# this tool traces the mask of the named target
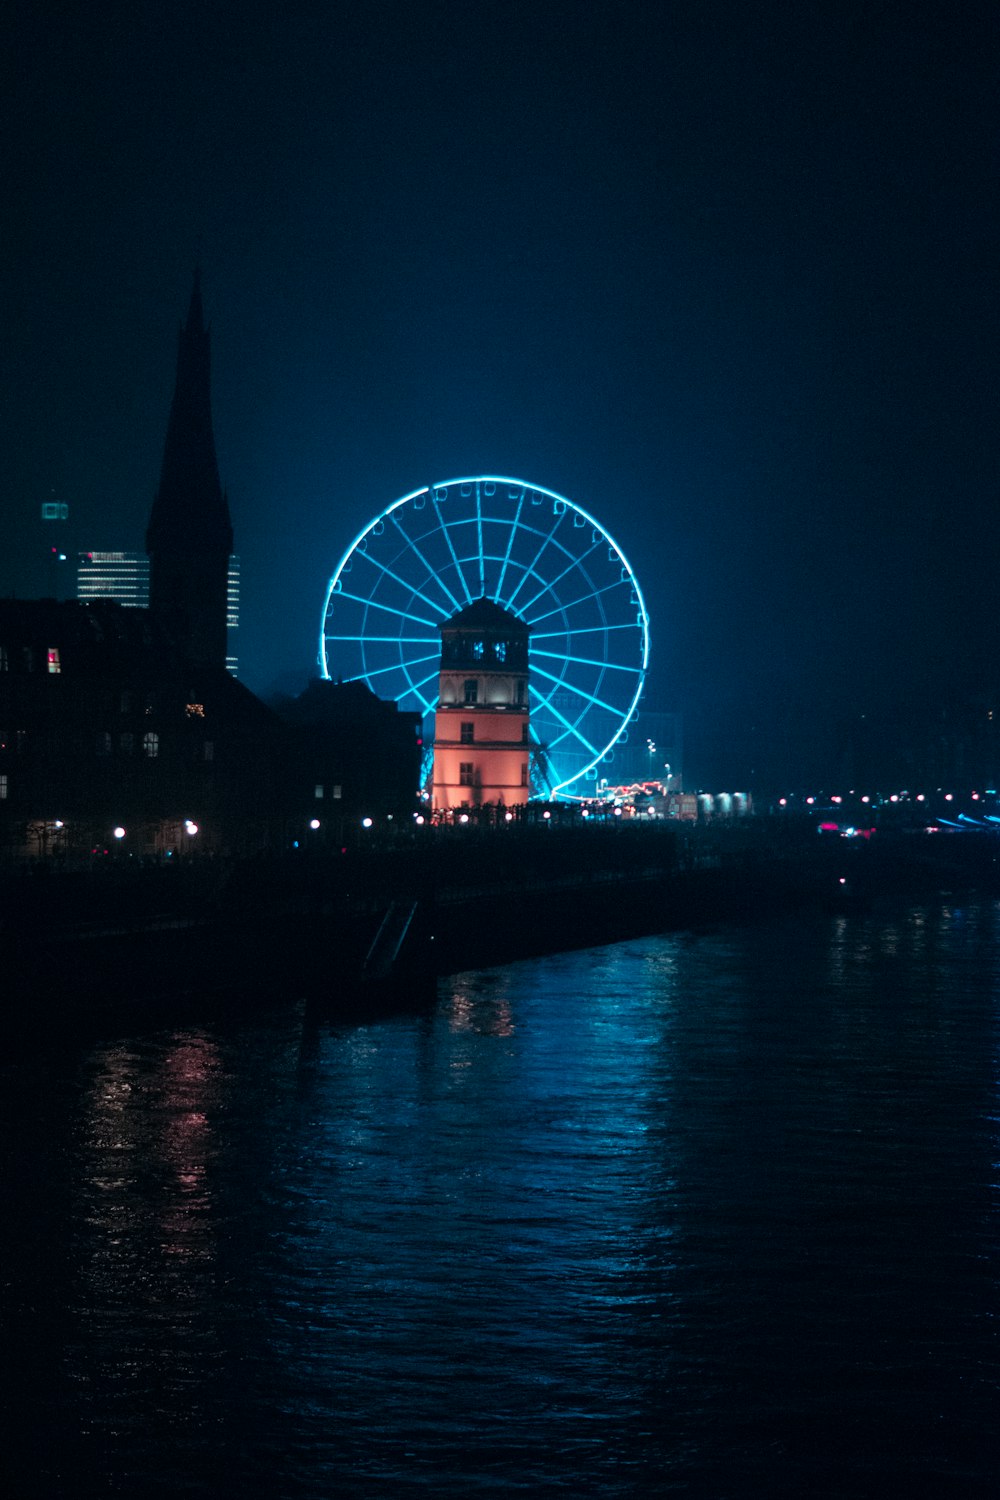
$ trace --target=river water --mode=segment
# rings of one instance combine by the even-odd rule
[[[893,916],[824,917],[636,941],[452,977],[422,1012],[351,1025],[286,1005],[244,1020],[105,1039],[9,1060],[3,1071],[5,1458],[16,1496],[440,1496],[983,1496],[997,1494],[1000,1361],[1000,1089],[1000,904],[914,906]]]

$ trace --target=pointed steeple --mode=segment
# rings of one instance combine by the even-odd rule
[[[226,657],[226,595],[228,560],[233,548],[233,533],[227,499],[220,482],[211,417],[210,336],[204,318],[199,275],[196,270],[187,319],[179,333],[175,388],[168,423],[160,480],[146,534],[146,549],[150,557],[150,608],[160,616],[193,662],[224,666]]]

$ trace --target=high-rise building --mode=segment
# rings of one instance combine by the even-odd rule
[[[89,551],[78,553],[76,598],[80,601],[87,602],[97,599],[109,599],[129,607],[147,608],[149,598],[149,558],[143,553],[119,551]]]
[[[130,551],[86,551],[77,554],[76,598],[82,603],[105,598],[129,607],[145,608],[149,606],[150,561],[145,553]],[[228,560],[226,617],[227,633],[226,668],[233,676],[238,675],[238,640],[240,584],[239,557],[231,554]]]
[[[175,389],[169,417],[160,481],[147,529],[146,548],[150,560],[149,608],[190,662],[202,666],[224,666],[227,655],[227,619],[230,611],[229,560],[233,550],[233,533],[228,503],[219,478],[211,416],[210,387],[210,334],[205,325],[199,283],[196,276],[187,318],[179,334]]]

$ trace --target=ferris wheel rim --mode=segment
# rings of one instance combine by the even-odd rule
[[[597,598],[599,591],[583,567],[583,559],[574,557],[561,541],[556,544],[570,560],[569,566],[558,576],[560,580],[576,566],[590,587],[590,592],[567,606],[553,593],[556,606],[549,615],[563,615],[564,625],[547,634],[556,637],[600,631],[606,636],[611,629],[638,629],[641,643],[640,664],[634,667],[612,662],[588,661],[584,658],[573,658],[578,664],[598,667],[603,675],[607,670],[620,670],[635,675],[634,691],[626,709],[602,703],[565,678],[556,678],[539,664],[536,671],[554,684],[545,692],[536,686],[535,691],[547,713],[562,724],[563,731],[556,743],[571,735],[591,752],[584,766],[551,786],[548,794],[554,797],[596,769],[619,741],[633,719],[643,692],[649,659],[650,642],[649,617],[641,587],[629,560],[619,544],[603,524],[585,508],[570,498],[544,485],[533,484],[509,475],[481,474],[446,479],[414,489],[388,504],[356,534],[341,556],[327,586],[321,620],[318,663],[323,679],[331,679],[327,646],[327,626],[335,595],[342,591],[341,583],[346,566],[355,554],[367,555],[367,549],[361,546],[372,535],[381,535],[386,521],[402,508],[423,497],[429,497],[434,505],[439,525],[448,543],[461,586],[472,601],[473,596],[452,542],[448,524],[437,507],[445,502],[451,489],[458,488],[463,499],[469,499],[472,487],[476,487],[477,509],[480,504],[479,485],[503,485],[519,492],[517,498],[520,506],[528,495],[545,497],[555,504],[568,508],[598,535],[620,561],[630,588],[633,592],[636,611],[634,624],[609,624],[606,618],[601,626],[571,627],[565,620],[566,610],[578,603]],[[582,708],[573,724],[550,701],[561,688],[586,700],[591,704],[613,714],[618,727],[601,750],[588,743],[578,727],[585,719],[587,708]],[[408,667],[419,665],[404,659],[401,652],[401,661],[394,668],[402,671],[408,682],[407,688],[422,705],[421,712],[426,715],[433,712],[433,701],[426,699],[419,689],[433,678],[433,673],[415,686],[409,678]],[[499,562],[500,558],[484,557],[482,539],[482,516],[476,509],[479,525],[479,548],[463,560],[470,563],[478,556],[482,582],[484,561]],[[520,591],[554,534],[554,527],[539,549],[530,567],[521,566],[521,577],[512,597]],[[379,601],[357,595],[345,596],[368,611],[371,606],[392,609]],[[405,618],[435,629],[434,621],[421,621],[412,611],[392,610]],[[539,599],[545,591],[553,589],[553,581],[535,575],[542,586],[530,602]],[[432,568],[428,572],[456,604],[455,597]],[[406,637],[386,637],[385,641],[401,645],[412,644]],[[510,554],[510,543],[501,573],[502,584]],[[413,543],[397,522],[397,528],[412,548]],[[511,612],[523,619],[525,615],[512,603]],[[427,599],[434,609],[440,609],[445,619],[448,613],[439,605]],[[412,583],[406,583],[413,597],[419,592]],[[341,639],[362,642],[366,637],[354,636]],[[516,533],[518,521],[515,517],[511,537]],[[362,680],[368,681],[368,671],[360,674]],[[386,672],[394,669],[391,665],[378,670]],[[525,532],[535,529],[523,525]],[[494,524],[495,518],[489,517],[489,524]],[[497,602],[503,602],[497,593]]]

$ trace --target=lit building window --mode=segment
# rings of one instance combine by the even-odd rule
[[[474,722],[462,722],[460,728],[460,741],[464,744],[470,744],[474,742]]]
[[[460,764],[460,770],[459,781],[461,786],[470,786],[474,785],[474,763],[464,762]]]
[[[59,674],[61,670],[60,656],[58,647],[49,647],[47,653],[47,658],[48,672],[51,674]]]
[[[468,679],[464,681],[463,690],[464,703],[468,705],[473,705],[477,703],[478,699],[478,679]]]
[[[159,736],[156,732],[149,731],[143,735],[143,754],[148,758],[157,758],[159,750]]]
[[[339,783],[332,786],[332,796],[334,800],[342,800],[342,787]]]
[[[485,645],[482,640],[476,640],[473,644],[473,655],[476,660],[480,660],[484,657]]]
[[[317,799],[324,799],[324,784],[316,784],[314,790],[314,797]]]
[[[185,705],[185,713],[187,717],[199,717],[204,718],[205,712],[203,704],[199,703],[189,703]]]
[[[8,796],[8,777],[6,773],[0,773],[0,800],[6,800]]]
[[[494,650],[497,661],[502,662],[506,661],[508,644],[505,640],[500,640],[494,643]]]

